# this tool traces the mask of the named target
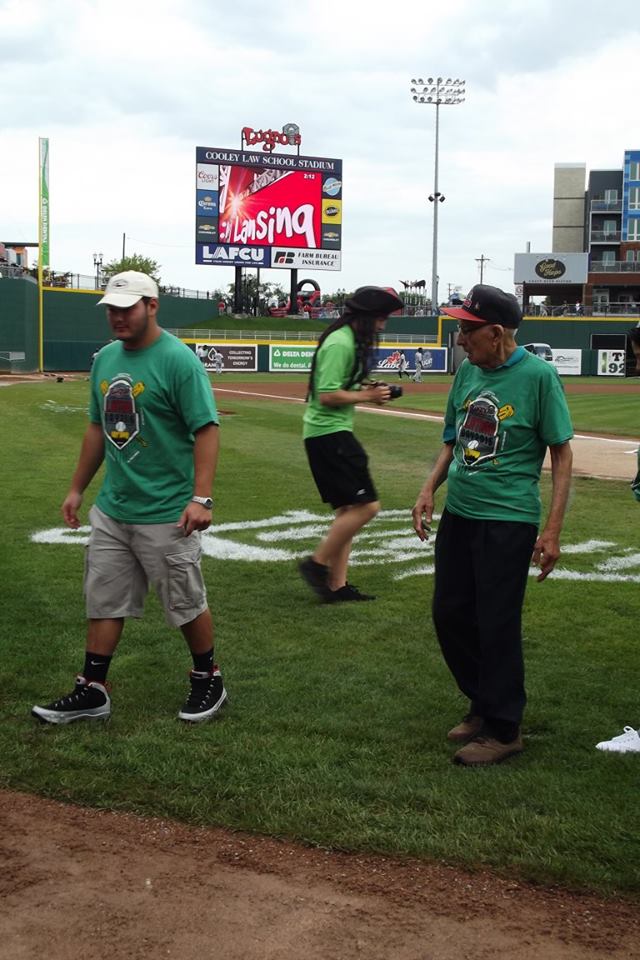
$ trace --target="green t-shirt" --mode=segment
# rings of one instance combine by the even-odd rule
[[[454,443],[454,456],[448,472],[446,506],[450,512],[468,518],[520,521],[538,525],[541,511],[539,480],[546,449],[571,439],[573,430],[562,384],[554,366],[518,347],[504,365],[492,370],[483,369],[465,360],[458,370],[448,398],[443,438],[446,443]]]
[[[188,347],[164,330],[160,337],[148,347],[138,350],[126,350],[119,340],[109,344],[97,354],[91,373],[90,421],[102,425],[104,433],[106,475],[95,504],[106,514],[123,523],[161,523],[177,521],[193,494],[194,472],[193,452],[195,431],[210,423],[219,423],[212,389],[202,363]]]
[[[303,419],[303,435],[304,439],[342,431],[353,432],[354,404],[348,404],[337,407],[323,406],[318,399],[320,394],[344,389],[351,375],[355,357],[355,338],[351,326],[347,325],[330,334],[317,351],[313,394],[309,399]],[[360,383],[351,386],[350,390],[360,390]]]

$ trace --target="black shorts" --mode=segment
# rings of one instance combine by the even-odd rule
[[[368,457],[365,450],[350,431],[340,431],[304,440],[312,475],[323,501],[331,504],[333,508],[377,501],[378,496],[368,469]]]

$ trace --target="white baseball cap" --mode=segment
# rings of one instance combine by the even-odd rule
[[[97,305],[109,305],[125,309],[134,305],[143,297],[149,297],[158,298],[159,294],[157,284],[149,275],[136,271],[125,271],[115,275],[108,281],[104,295]]]

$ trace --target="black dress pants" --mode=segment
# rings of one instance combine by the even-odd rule
[[[499,739],[509,741],[516,736],[526,702],[521,630],[521,615],[532,551],[537,537],[537,529],[533,524],[507,521],[466,519],[445,510],[439,524],[435,547],[435,584],[433,602],[433,620],[444,658],[462,693],[469,699],[471,712],[484,718],[487,729]]]

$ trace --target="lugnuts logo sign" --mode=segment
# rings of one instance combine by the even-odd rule
[[[262,143],[263,151],[271,153],[278,144],[283,145],[292,145],[299,146],[301,143],[301,137],[298,125],[293,123],[288,123],[283,126],[282,131],[277,131],[272,129],[264,130],[255,130],[249,127],[243,127],[242,132],[242,142],[249,146],[254,146]]]
[[[559,260],[551,258],[547,258],[538,262],[535,266],[535,272],[540,278],[548,280],[557,279],[563,276],[566,271],[565,265]]]

